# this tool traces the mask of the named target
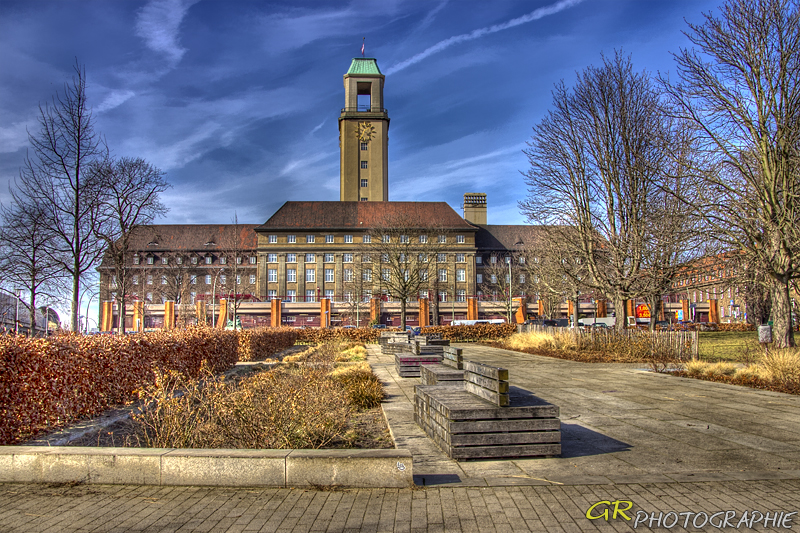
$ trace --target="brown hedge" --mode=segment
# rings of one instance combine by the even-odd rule
[[[67,335],[44,339],[0,335],[0,444],[11,444],[26,440],[42,431],[62,426],[75,420],[98,414],[110,407],[135,400],[137,390],[154,382],[154,369],[178,371],[192,378],[197,377],[204,360],[212,372],[220,372],[233,366],[237,360],[238,333],[205,328],[192,328],[184,330],[121,336],[93,336]]]
[[[507,324],[478,324],[474,325],[452,326],[430,326],[422,328],[421,335],[439,334],[444,339],[454,342],[458,342],[505,338],[516,332],[516,326]],[[298,342],[319,344],[327,342],[347,340],[365,343],[377,343],[382,332],[399,331],[398,328],[383,329],[365,328],[305,328],[295,330],[299,333]]]
[[[263,360],[295,345],[298,338],[298,331],[304,331],[292,328],[263,328],[244,330],[239,331],[239,360],[244,361]]]

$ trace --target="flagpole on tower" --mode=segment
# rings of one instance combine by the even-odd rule
[[[362,55],[363,58],[365,54],[365,38],[364,36],[362,43],[361,51]]]

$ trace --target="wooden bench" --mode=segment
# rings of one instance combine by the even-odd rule
[[[441,365],[425,365],[420,368],[420,377],[423,385],[430,385],[445,384],[450,385],[455,384],[460,386],[464,379],[462,348],[445,346],[443,350],[443,357]]]
[[[510,386],[508,382],[508,370],[463,360],[464,372],[464,381],[445,384],[415,386],[415,421],[437,445],[450,457],[457,460],[491,458],[553,456],[561,454],[559,408],[535,396],[528,391]]]
[[[395,367],[397,372],[400,377],[421,377],[421,367],[425,365],[436,365],[440,364],[442,360],[441,356],[433,354],[429,355],[419,355],[407,353],[399,353],[395,355]]]

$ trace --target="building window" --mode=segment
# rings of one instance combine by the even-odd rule
[[[221,276],[220,274],[220,283],[222,286],[226,285],[226,275],[222,274]]]
[[[146,295],[146,300],[150,302],[154,301],[153,300],[153,294],[152,292],[148,292]]]
[[[439,235],[438,238],[438,242],[441,243],[446,243],[446,235]]]
[[[315,241],[315,236],[313,235],[306,235],[306,243],[314,243]]]
[[[447,270],[445,269],[439,269],[438,272],[438,278],[440,282],[447,282]]]
[[[523,256],[519,256],[519,264],[525,264],[525,257]]]
[[[140,257],[135,255],[134,257],[133,255],[133,264],[135,265],[139,265],[140,263]]]
[[[382,270],[382,280],[385,281],[389,281],[390,279],[391,272],[390,269],[385,268],[383,269]]]
[[[316,261],[315,256],[315,254],[311,253],[313,254],[305,254],[305,262],[308,263],[312,263]]]
[[[344,269],[343,272],[343,280],[346,282],[352,282],[353,278],[353,270],[351,269]]]
[[[427,243],[427,235],[420,235],[419,238],[419,243],[423,244]]]
[[[205,282],[208,286],[209,285],[212,283],[212,276],[210,275],[206,275],[205,278]]]
[[[362,280],[366,282],[371,282],[372,280],[372,270],[370,269],[366,269],[362,271]]]
[[[277,235],[269,235],[268,237],[268,241],[270,244],[274,244],[277,243]]]
[[[182,265],[183,263],[183,258],[179,256],[176,258],[176,262],[178,265]]]
[[[313,302],[316,301],[315,295],[315,291],[312,289],[308,289],[310,290],[306,290],[306,294],[305,301],[309,302]]]
[[[438,253],[437,256],[437,262],[441,263],[445,263],[447,261],[445,253]]]
[[[418,256],[418,261],[421,263],[427,263],[428,261],[428,255],[425,253],[420,253]]]
[[[191,275],[190,279],[190,283],[193,285],[197,284],[197,276],[195,275]]]
[[[362,151],[366,151],[368,148],[368,144],[364,142],[361,142],[360,144],[360,148]]]
[[[343,254],[343,262],[346,263],[352,263],[353,261],[353,254],[351,253],[345,253],[347,254]]]
[[[154,263],[154,257],[152,256],[148,256],[147,259],[147,264],[149,265],[153,265]]]
[[[236,263],[237,265],[241,265],[242,263],[242,257],[238,256],[236,258]]]
[[[447,300],[447,292],[445,291],[440,291],[438,294],[440,303],[441,302],[446,302]]]
[[[390,243],[391,240],[390,235],[386,234],[385,233],[382,237],[383,244],[384,243]]]
[[[326,298],[332,299],[334,297],[334,293],[333,289],[326,289],[324,292],[325,299]]]
[[[480,265],[481,263],[482,265],[482,256],[478,255],[476,255],[475,258],[476,264]]]
[[[257,260],[257,257],[255,256],[251,256],[249,259],[249,263],[252,264],[256,264]]]
[[[365,243],[371,243],[371,235],[364,235],[362,239],[362,242]]]
[[[466,281],[466,273],[465,269],[457,269],[456,272],[456,281],[461,282],[462,282]]]
[[[324,254],[324,262],[326,263],[330,263],[334,262],[334,254],[329,253],[325,253],[327,254]]]
[[[287,269],[286,273],[287,277],[287,282],[293,283],[296,282],[296,269]]]
[[[225,257],[220,257],[220,261],[219,261],[221,265],[226,265],[227,263],[227,258]]]
[[[241,280],[241,275],[237,275],[236,278],[236,286],[241,285],[242,281]]]
[[[198,261],[198,260],[197,256],[193,256],[191,259],[191,264],[196,265]]]
[[[287,290],[287,300],[290,302],[295,302],[296,300],[296,291],[292,289],[288,289],[290,290]]]
[[[212,257],[210,256],[206,256],[205,259],[205,264],[209,265],[212,264]]]
[[[363,169],[367,169],[368,167],[368,162],[363,160],[361,161],[360,162],[360,168]]]
[[[368,201],[368,198],[366,197],[362,197],[361,196],[360,201]]]
[[[409,241],[409,237],[406,235],[401,235],[400,238],[400,243],[408,243]]]
[[[465,242],[465,237],[462,235],[457,235],[456,238],[456,242],[460,244],[466,243]]]
[[[481,274],[477,274],[476,277],[476,282],[479,284],[483,283],[483,275]]]
[[[273,253],[269,253],[268,255],[267,253],[267,262],[270,263],[276,263],[277,261],[277,254]]]
[[[291,254],[287,254],[287,260],[286,258],[287,263],[296,263],[296,254],[290,253]]]
[[[360,185],[363,189],[364,188],[368,187],[368,179],[361,179],[360,181]]]
[[[419,279],[424,282],[428,280],[428,271],[425,269],[421,269],[419,272]]]
[[[362,263],[370,263],[372,262],[371,255],[367,254],[365,254],[361,256]]]
[[[457,254],[456,255],[456,262],[461,263],[465,262],[465,254],[461,253]]]
[[[492,264],[496,264],[497,262],[497,256],[493,255],[492,255],[490,259],[490,263]]]
[[[458,289],[456,293],[456,301],[459,302],[465,302],[466,300],[466,290],[464,289]]]
[[[315,282],[315,271],[314,269],[310,269],[305,271],[305,281],[308,282]]]
[[[153,279],[152,275],[148,275],[146,279],[147,286],[148,285],[152,285],[153,283]]]
[[[520,274],[519,277],[519,283],[521,284],[525,284],[525,276],[524,274]]]
[[[162,257],[161,262],[162,265],[167,265],[168,263],[168,258],[166,257]]]
[[[334,235],[328,234],[326,235],[325,236],[325,243],[330,244],[330,243],[334,243]]]
[[[288,235],[287,238],[287,242],[291,244],[297,243],[296,242],[296,236],[294,235]]]
[[[491,283],[496,284],[497,282],[497,276],[494,274],[492,274],[491,277]]]
[[[268,299],[271,300],[276,299],[277,297],[277,290],[272,289],[267,291]]]
[[[191,303],[194,304],[196,303],[196,292],[191,292],[190,295]]]
[[[251,284],[255,284],[256,282],[256,275],[254,274],[250,274],[249,277],[249,283]]]
[[[351,235],[345,235],[344,238],[344,242],[348,244],[353,243],[353,236]]]
[[[277,282],[277,269],[268,269],[268,282]]]
[[[133,285],[138,285],[139,279],[138,275],[134,275],[132,279]]]
[[[389,261],[389,254],[387,253],[383,253],[381,256],[381,261],[384,263],[388,263]]]
[[[324,273],[325,279],[324,277],[325,282],[334,282],[334,269],[326,269],[325,268]]]

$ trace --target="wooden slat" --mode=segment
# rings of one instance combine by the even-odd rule
[[[470,393],[480,397],[496,405],[501,407],[510,405],[510,399],[508,393],[497,393],[465,380],[464,385],[464,389]]]
[[[479,447],[461,447],[451,448],[450,456],[454,459],[475,459],[498,458],[527,457],[556,456],[561,454],[561,444],[534,444],[532,445],[518,445]]]
[[[500,393],[507,394],[509,391],[509,383],[506,381],[495,380],[491,378],[487,378],[483,376],[465,371],[464,376],[465,381],[466,381],[495,393]]]
[[[487,377],[500,380],[508,381],[509,377],[508,370],[503,368],[486,365],[469,361],[464,361],[464,369],[471,372]]]

